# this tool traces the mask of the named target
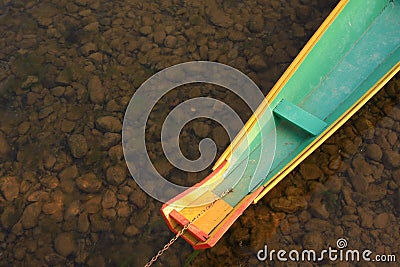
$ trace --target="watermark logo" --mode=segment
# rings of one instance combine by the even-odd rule
[[[346,249],[348,245],[347,239],[339,238],[336,243],[336,248],[329,246],[328,249],[324,249],[318,252],[311,249],[304,249],[300,251],[295,249],[288,251],[283,249],[277,250],[273,249],[269,251],[267,245],[262,249],[257,252],[257,259],[261,261],[280,261],[284,262],[288,261],[301,262],[319,262],[328,260],[333,262],[337,261],[358,262],[363,261],[370,262],[396,262],[396,255],[392,254],[387,255],[381,254],[374,254],[370,249],[365,249],[361,251],[356,249]]]
[[[238,70],[223,64],[204,61],[196,61],[174,65],[155,74],[142,84],[134,94],[128,106],[123,120],[122,141],[124,155],[129,171],[136,182],[147,194],[164,203],[188,188],[168,181],[158,173],[150,159],[145,142],[145,131],[149,116],[156,103],[168,92],[182,85],[194,83],[206,83],[221,86],[231,91],[241,98],[254,113],[264,99],[264,95],[253,81],[247,76]],[[199,144],[200,158],[193,160],[186,158],[181,151],[179,145],[179,136],[182,129],[188,122],[197,118],[206,118],[214,120],[224,127],[231,142],[244,126],[238,114],[230,107],[221,101],[205,96],[190,99],[180,104],[170,111],[161,128],[161,143],[164,154],[170,163],[178,169],[188,172],[197,172],[205,169],[215,161],[216,151],[216,144],[209,138],[202,139]],[[233,188],[244,176],[251,177],[248,187],[249,191],[253,190],[267,175],[272,164],[276,145],[275,125],[271,110],[267,106],[260,116],[255,115],[254,125],[251,131],[246,134],[230,156],[228,169],[224,173],[224,178],[234,171],[234,173],[225,184],[227,188],[221,190]],[[215,185],[209,184],[206,186],[202,186],[201,190],[207,190]],[[196,203],[196,205],[203,205],[208,203]],[[213,198],[206,201],[212,202]]]
[[[336,243],[336,245],[338,249],[342,249],[347,247],[347,240],[343,238],[339,238]]]

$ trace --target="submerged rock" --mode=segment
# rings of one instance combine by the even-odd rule
[[[141,34],[145,35],[149,35],[153,31],[151,26],[144,26],[140,28],[139,31]]]
[[[306,208],[308,204],[304,197],[300,196],[288,196],[287,198],[285,197],[276,198],[271,200],[270,203],[271,208],[275,211],[281,211],[289,213],[293,213],[299,210]]]
[[[26,80],[25,80],[21,86],[21,88],[26,89],[30,88],[32,85],[39,82],[39,80],[37,76],[28,76]]]
[[[372,228],[373,224],[373,216],[369,211],[359,207],[358,212],[360,219],[361,226],[365,228]]]
[[[364,157],[359,154],[357,154],[352,161],[351,166],[352,164],[353,170],[354,172],[360,175],[368,176],[368,175],[372,174],[373,170],[370,164],[366,161]]]
[[[78,226],[77,228],[79,232],[83,233],[88,231],[90,226],[89,218],[87,213],[81,213],[78,218]]]
[[[268,67],[265,61],[261,55],[255,55],[255,56],[249,59],[248,62],[249,67],[256,71],[260,71],[264,70]]]
[[[300,172],[304,179],[309,180],[315,180],[319,179],[323,177],[323,173],[321,169],[315,164],[306,163],[302,163],[300,167]]]
[[[91,196],[91,198],[87,200],[88,201],[84,204],[84,208],[86,212],[90,214],[94,214],[100,211],[101,207],[101,196],[99,195],[94,195],[96,196]]]
[[[303,248],[308,249],[313,249],[317,251],[321,251],[324,247],[325,239],[321,232],[317,230],[315,231],[309,232],[307,233],[303,236],[302,241]]]
[[[67,220],[68,220],[74,217],[79,214],[79,213],[81,209],[80,205],[80,201],[78,200],[74,200],[76,201],[71,202],[67,208],[66,209],[64,213],[64,219]]]
[[[380,213],[380,214],[374,217],[373,224],[376,228],[385,228],[389,225],[390,221],[390,217],[388,213]]]
[[[102,204],[103,209],[109,209],[115,207],[117,203],[117,199],[115,193],[111,190],[107,190],[103,195],[101,204]]]
[[[96,104],[102,104],[105,98],[105,90],[99,77],[97,76],[93,76],[90,80],[88,84],[89,97],[92,102]]]
[[[78,177],[79,173],[78,169],[76,165],[71,165],[62,170],[58,175],[58,176],[60,179],[61,180],[70,180],[75,178]]]
[[[109,221],[102,218],[101,218],[99,214],[94,214],[90,216],[91,227],[91,231],[96,232],[109,231],[111,226]]]
[[[169,35],[167,36],[166,37],[164,41],[164,46],[168,48],[175,48],[177,44],[177,38],[175,36]]]
[[[129,237],[132,237],[136,235],[140,232],[138,228],[136,226],[132,225],[129,226],[125,229],[124,234]]]
[[[371,159],[376,161],[380,161],[382,157],[382,151],[380,147],[376,144],[368,144],[366,147],[366,156]]]
[[[371,183],[367,191],[364,193],[365,195],[369,201],[378,201],[384,199],[387,195],[386,184],[380,184],[378,185],[372,184]]]
[[[40,190],[32,192],[28,195],[27,199],[29,202],[33,202],[44,201],[49,199],[49,193],[44,191],[38,191]]]
[[[19,221],[19,220],[21,216],[21,211],[18,211],[14,206],[10,205],[5,208],[1,215],[1,225],[5,228],[10,228]]]
[[[122,218],[126,218],[130,216],[131,212],[131,205],[127,204],[129,203],[125,201],[119,201],[117,207],[117,215]]]
[[[400,167],[400,153],[395,151],[389,150],[385,150],[383,154],[383,160],[384,164],[391,168],[396,168]]]
[[[11,150],[11,148],[6,139],[5,135],[1,132],[0,133],[0,160],[3,160],[10,156]]]
[[[104,257],[101,255],[96,255],[89,257],[86,263],[90,267],[103,267],[107,266]]]
[[[64,264],[66,259],[60,255],[56,253],[53,253],[46,255],[44,258],[46,262],[49,266],[62,265],[63,262]]]
[[[126,168],[123,167],[119,165],[115,165],[108,168],[106,172],[106,177],[108,182],[113,185],[119,185],[123,183],[126,179]]]
[[[400,187],[399,187],[396,192],[395,194],[394,201],[395,199],[394,204],[395,208],[399,213],[400,211]]]
[[[96,125],[102,130],[110,132],[120,132],[122,129],[122,125],[119,119],[115,117],[111,116],[103,116],[105,117],[101,117],[96,120]]]
[[[210,127],[207,123],[203,122],[198,122],[193,125],[193,128],[194,132],[198,137],[203,138],[207,137],[210,132]]]
[[[316,217],[318,217],[324,219],[328,219],[330,214],[327,210],[325,204],[323,203],[318,199],[310,203],[310,212]]]
[[[71,80],[71,75],[66,69],[62,71],[61,71],[56,78],[56,84],[61,85],[66,85],[70,84]]]
[[[214,25],[219,26],[225,28],[227,28],[233,25],[233,21],[230,17],[226,15],[223,9],[213,0],[209,0],[208,3],[206,10],[206,14],[210,20]]]
[[[72,155],[76,158],[80,158],[84,157],[87,153],[88,149],[86,138],[83,135],[79,134],[72,134],[68,139],[69,148],[70,148]]]
[[[262,16],[260,15],[258,15],[251,18],[250,19],[248,23],[248,27],[251,32],[253,32],[258,33],[263,31],[264,27],[264,20]]]
[[[305,225],[305,229],[308,231],[325,231],[330,229],[333,227],[332,224],[325,220],[315,218],[311,218]]]
[[[44,186],[50,189],[54,189],[58,187],[59,183],[59,181],[56,177],[52,176],[50,176],[40,179],[40,183]]]
[[[352,180],[350,180],[355,190],[356,191],[362,193],[367,191],[369,184],[369,183],[365,176],[361,174],[357,175],[353,175],[349,178]]]
[[[144,208],[146,204],[147,200],[147,197],[145,193],[140,189],[135,189],[129,196],[129,201],[135,205],[136,207],[140,208]]]
[[[73,253],[77,251],[77,247],[75,239],[72,232],[64,232],[59,234],[58,234],[54,241],[54,246],[56,251],[61,255],[65,257],[66,257]]]
[[[161,44],[163,44],[166,37],[165,31],[161,28],[162,29],[157,30],[153,35],[154,42],[160,45]]]
[[[98,192],[101,187],[102,183],[103,182],[99,179],[97,177],[94,173],[88,173],[84,175],[83,175],[76,179],[76,184],[79,189],[87,193],[93,193]]]
[[[17,178],[18,177],[12,176],[7,176],[9,177],[5,177],[1,178],[0,183],[1,183],[0,188],[1,191],[3,195],[7,201],[12,201],[16,198],[17,198],[19,194],[19,190],[20,184]]]
[[[34,227],[37,225],[39,216],[41,212],[42,208],[42,206],[40,202],[35,202],[35,203],[28,205],[25,209],[22,215],[21,221],[24,229],[29,229]]]

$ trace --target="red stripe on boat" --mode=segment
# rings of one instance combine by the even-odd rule
[[[209,237],[207,233],[204,232],[193,224],[190,224],[187,230],[195,237],[199,240],[203,242]],[[190,221],[185,217],[177,211],[174,208],[169,214],[169,216],[182,226],[184,226],[190,223]]]

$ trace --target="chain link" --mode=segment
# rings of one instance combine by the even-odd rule
[[[221,199],[229,193],[233,191],[233,189],[227,189],[216,199],[207,206],[198,214],[188,223],[179,231],[177,233],[163,248],[158,251],[156,255],[151,258],[151,260],[143,267],[149,267],[155,262],[156,262],[161,255],[170,248],[170,247],[178,238],[184,234],[184,233],[190,226],[192,224],[199,218],[208,210],[220,199]]]

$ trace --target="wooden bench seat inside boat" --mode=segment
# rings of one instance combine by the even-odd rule
[[[282,99],[272,112],[279,117],[288,121],[309,133],[314,136],[315,136],[322,132],[326,127],[327,123],[312,114],[311,114],[300,107],[294,104],[287,100]]]

